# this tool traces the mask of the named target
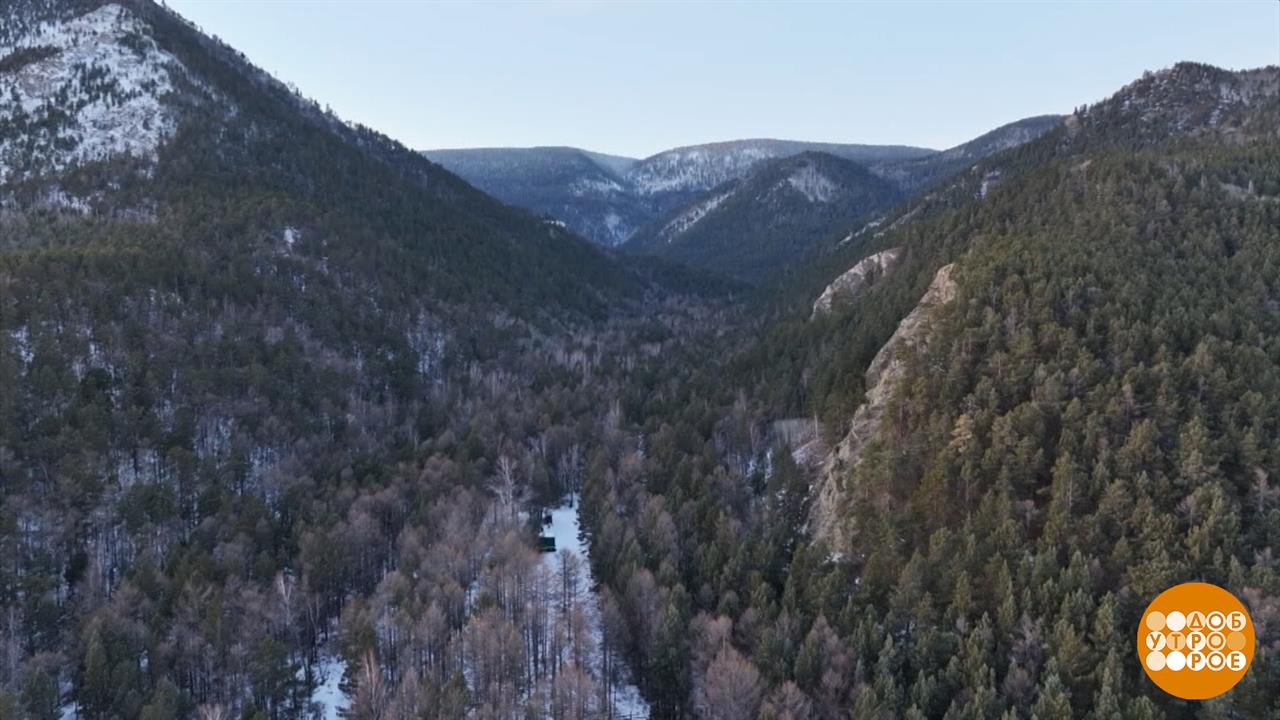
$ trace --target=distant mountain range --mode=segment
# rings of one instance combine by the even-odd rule
[[[949,150],[937,151],[920,147],[770,140],[744,140],[678,147],[644,159],[624,158],[568,147],[498,147],[470,150],[427,150],[424,155],[501,200],[544,214],[606,247],[627,244],[628,249],[682,261],[745,278],[758,279],[766,268],[759,261],[774,265],[855,220],[955,174],[988,155],[1029,141],[1061,123],[1061,115],[1043,115],[1008,124]],[[770,217],[746,227],[740,219],[759,216],[766,206],[752,209],[742,193],[760,190],[794,168],[777,162],[808,153],[804,166],[827,182],[836,182],[835,199],[791,205],[776,193],[768,193],[767,208],[779,212],[785,205],[788,218]],[[720,233],[737,233],[735,228],[746,229],[741,246]],[[728,257],[743,247],[751,247],[740,259]],[[819,211],[801,219],[805,208]],[[792,201],[805,196],[804,192],[792,194]],[[858,165],[859,171],[841,165]]]
[[[776,275],[825,241],[833,244],[849,236],[908,197],[956,175],[983,158],[1027,142],[1061,123],[1060,116],[1041,116],[1010,123],[954,148],[917,158],[879,161],[865,166],[847,158],[814,151],[757,162],[740,178],[695,195],[634,233],[623,245],[627,251],[655,255],[750,282],[759,282]]]
[[[836,144],[753,139],[683,147],[669,150],[645,159],[622,158],[568,147],[502,148],[424,151],[424,155],[501,200],[556,218],[586,237],[606,246],[620,245],[648,223],[705,192],[724,183],[744,177],[761,162],[813,150],[865,164],[885,164],[925,158],[937,152],[914,147]]]

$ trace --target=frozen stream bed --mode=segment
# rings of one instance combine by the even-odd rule
[[[581,538],[577,503],[571,499],[569,503],[549,511],[551,522],[543,527],[542,533],[555,538],[557,553],[543,553],[542,562],[553,571],[558,565],[557,554],[566,553],[576,555],[589,572],[589,566],[586,542]],[[612,717],[618,720],[647,720],[650,714],[649,707],[632,681],[628,678],[614,689],[614,705]],[[602,644],[599,603],[595,592],[587,592],[587,608],[591,633],[597,648]],[[629,673],[629,669],[624,667],[624,672]],[[594,587],[594,578],[591,583]]]

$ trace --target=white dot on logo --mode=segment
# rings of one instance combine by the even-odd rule
[[[1247,621],[1243,613],[1237,611],[1229,614],[1227,620],[1228,627],[1233,631],[1242,631],[1247,624]]]
[[[1186,618],[1184,614],[1178,611],[1170,612],[1166,617],[1166,625],[1168,629],[1174,632],[1181,631],[1186,625]]]
[[[1162,670],[1166,664],[1166,659],[1163,653],[1157,651],[1149,653],[1146,657],[1146,664],[1147,668],[1154,672]]]
[[[1222,612],[1213,611],[1207,616],[1206,621],[1210,629],[1216,631],[1221,630],[1226,625],[1226,619]]]
[[[1175,652],[1170,653],[1166,658],[1165,662],[1168,669],[1172,671],[1181,671],[1186,665],[1186,657],[1180,652]]]
[[[1207,656],[1209,669],[1213,671],[1220,671],[1225,667],[1226,659],[1221,652],[1210,652]]]

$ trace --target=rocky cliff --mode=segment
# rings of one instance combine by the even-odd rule
[[[814,540],[826,542],[829,547],[837,550],[845,546],[846,534],[840,509],[845,491],[844,482],[859,461],[864,447],[877,433],[884,410],[902,374],[901,354],[906,350],[923,346],[927,341],[931,318],[937,308],[952,301],[956,294],[956,284],[952,277],[955,264],[949,264],[939,269],[929,287],[917,305],[899,324],[894,333],[873,359],[865,374],[865,398],[852,417],[846,434],[835,447],[824,453],[813,445],[822,441],[816,440],[796,450],[796,461],[816,466],[816,478],[812,486],[814,499],[810,516],[811,533]]]
[[[830,283],[813,305],[813,315],[816,316],[830,311],[837,300],[847,302],[858,296],[862,291],[882,278],[895,265],[901,254],[901,248],[891,248],[868,256],[843,273]]]

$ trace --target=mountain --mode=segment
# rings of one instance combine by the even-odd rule
[[[949,150],[908,158],[879,159],[864,150],[857,155],[870,171],[849,169],[852,160],[840,159],[847,166],[838,171],[833,158],[827,162],[847,194],[859,189],[865,193],[856,200],[830,198],[818,203],[805,195],[806,202],[780,203],[777,196],[761,189],[793,169],[786,156],[752,165],[734,189],[728,183],[688,200],[635,232],[626,245],[627,250],[659,256],[755,282],[778,277],[801,256],[829,252],[831,244],[845,244],[860,232],[874,229],[884,220],[869,215],[887,211],[899,202],[971,168],[982,158],[1026,143],[1063,122],[1060,116],[1040,116],[1011,123]],[[772,148],[779,153],[791,149],[784,145]],[[755,198],[756,208],[748,198]]]
[[[650,325],[652,338],[699,302],[659,285],[660,265],[623,267],[590,242],[530,212],[504,204],[383,135],[339,120],[161,5],[143,0],[15,1],[0,5],[0,424],[0,600],[8,623],[1,639],[11,658],[0,671],[0,715],[7,717],[301,717],[332,713],[369,646],[357,609],[387,578],[423,577],[410,605],[386,603],[419,618],[451,607],[442,638],[457,648],[472,612],[456,596],[495,586],[499,544],[529,573],[532,538],[511,507],[500,512],[487,491],[500,466],[529,480],[541,502],[554,502],[570,488],[571,469],[559,402],[604,413],[610,403],[585,390],[597,364],[613,364],[628,322]],[[421,558],[488,557],[460,572],[416,566],[408,547],[424,548]],[[540,415],[545,418],[541,465],[524,450]],[[603,417],[565,421],[603,429]],[[460,539],[476,548],[447,550]]]
[[[692,197],[730,181],[743,178],[764,161],[810,152],[823,153],[864,165],[899,161],[931,155],[936,151],[904,146],[883,146],[752,139],[683,147],[663,152],[645,159],[630,168],[626,176],[636,193],[651,200],[659,213],[678,206]]]
[[[1180,63],[1171,68],[1147,73],[1106,100],[1083,108],[1066,119],[1066,136],[1060,139],[1057,153],[1082,152],[1109,146],[1143,146],[1168,141],[1172,136],[1239,144],[1268,139],[1275,130],[1275,118],[1266,112],[1275,107],[1280,86],[1280,77],[1274,67],[1235,72],[1200,63]]]
[[[1065,118],[1057,115],[1046,115],[1027,118],[1004,125],[962,144],[926,157],[872,165],[874,171],[893,182],[905,192],[912,193],[928,187],[963,170],[969,165],[983,158],[1029,142],[1062,123]]]
[[[909,147],[857,145],[771,140],[742,140],[677,148],[640,160],[607,155],[573,148],[505,148],[423,151],[425,156],[502,200],[549,216],[602,245],[611,246],[625,242],[639,228],[713,187],[741,178],[762,161],[811,151],[822,152],[864,163],[892,163],[925,156],[935,151]]]
[[[97,223],[130,220],[184,220],[214,206],[233,206],[269,196],[274,206],[249,209],[243,222],[258,233],[280,235],[288,225],[310,241],[291,249],[303,261],[348,259],[369,272],[386,263],[416,280],[428,295],[495,301],[525,308],[569,297],[551,287],[562,284],[587,307],[597,291],[625,286],[612,263],[578,238],[524,211],[506,207],[392,141],[369,130],[346,125],[247,63],[238,53],[201,36],[178,18],[149,3],[89,3],[53,5],[43,16],[60,19],[40,24],[4,48],[0,121],[6,129],[0,151],[5,203],[16,208],[56,207]],[[519,275],[534,270],[548,279],[542,290],[518,299],[539,284],[516,281]],[[607,281],[594,287],[579,280],[598,270]],[[212,235],[214,227],[180,229]],[[245,247],[257,255],[271,252],[265,247]],[[153,223],[150,231],[166,230],[169,223]],[[240,227],[228,242],[247,237]],[[187,245],[191,252],[216,250]],[[23,13],[21,2],[8,12]]]
[[[1210,704],[1191,706],[1153,686],[1133,656],[1133,638],[1147,604],[1165,589],[1188,580],[1215,583],[1241,598],[1260,628],[1280,616],[1280,574],[1274,561],[1280,456],[1271,442],[1280,426],[1280,67],[1234,72],[1187,62],[1144,77],[1101,102],[1082,108],[1036,139],[981,160],[818,259],[816,283],[777,288],[776,314],[694,354],[703,364],[665,395],[670,412],[646,422],[645,461],[633,469],[634,485],[583,497],[619,589],[668,573],[692,546],[696,561],[636,596],[677,598],[663,608],[664,622],[688,618],[699,631],[688,645],[690,671],[710,688],[748,676],[751,691],[715,694],[745,716],[876,717],[1194,717]],[[1222,714],[1266,718],[1280,677],[1275,642],[1258,644],[1258,660],[1234,689],[1210,702]],[[675,527],[656,520],[627,525],[625,507],[661,508]],[[637,571],[624,543],[666,548]],[[659,669],[655,686],[678,686],[683,675]]]
[[[941,152],[922,148],[755,139],[722,142],[676,148],[641,160],[600,154],[569,147],[493,148],[423,151],[425,156],[500,199],[564,222],[569,228],[605,246],[621,245],[651,222],[661,221],[682,207],[692,211],[707,191],[743,178],[768,161],[808,152],[820,152],[867,166],[908,194],[926,188],[995,152],[1029,141],[1062,121],[1060,116],[1041,116],[1010,123],[959,146]]]
[[[746,177],[720,185],[691,202],[661,217],[634,235],[625,246],[628,251],[651,254],[748,281],[757,281],[806,253],[813,243],[899,201],[902,197],[896,187],[856,163],[828,154],[809,151],[759,163]]]
[[[480,189],[509,203],[530,209],[564,223],[573,230],[606,246],[617,245],[648,220],[651,213],[647,204],[631,191],[624,172],[638,161],[631,159],[592,153],[574,148],[548,147],[544,148],[508,148],[425,151],[426,157],[463,177]]]
[[[838,244],[819,245],[801,272],[788,279],[793,288],[785,294],[799,307],[806,307],[827,282],[856,263],[869,247],[881,247],[893,233],[949,212],[979,205],[988,195],[1006,184],[1017,184],[1025,174],[1059,158],[1104,152],[1112,147],[1123,153],[1152,143],[1211,138],[1228,144],[1257,139],[1270,131],[1266,113],[1257,110],[1266,107],[1276,93],[1276,75],[1270,68],[1236,72],[1196,63],[1180,63],[1170,68],[1148,73],[1101,102],[1080,107],[1034,140],[971,162],[962,162],[958,171],[912,195],[909,200],[883,216],[849,232]]]

